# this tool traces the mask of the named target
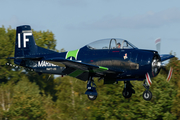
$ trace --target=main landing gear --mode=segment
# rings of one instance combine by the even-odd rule
[[[122,95],[126,98],[130,98],[134,92],[135,95],[135,91],[132,87],[134,86],[129,82],[131,81],[124,81],[124,91],[123,89]],[[149,84],[148,86],[145,79],[143,86],[144,86],[146,90],[143,92],[143,96],[144,100],[147,100],[148,101],[152,99],[152,94],[150,90],[149,92]]]
[[[93,79],[91,78],[93,77],[90,77],[87,84],[87,88],[88,90],[84,93],[88,95],[86,96],[91,100],[95,100],[96,99],[98,94],[97,95],[96,86]],[[92,83],[92,87],[91,85]]]
[[[147,101],[151,100],[152,96],[151,90],[150,92],[149,89],[149,84],[148,86],[145,79],[143,86],[144,86],[146,90],[143,92],[143,96],[144,100],[148,100]]]
[[[96,99],[98,94],[96,90],[96,86],[92,77],[89,77],[89,79],[87,85],[87,91],[85,93],[90,100],[94,100]],[[135,94],[135,90],[133,89],[133,85],[129,82],[131,81],[124,81],[124,89],[122,93],[122,94],[125,98],[129,98],[133,95],[131,94]],[[149,89],[149,84],[148,86],[145,79],[143,86],[144,86],[146,90],[144,91],[143,96],[144,100],[148,100],[147,101],[151,100],[152,96],[151,90],[150,92]]]
[[[135,95],[135,91],[132,87],[134,86],[129,82],[131,81],[124,81],[124,89],[122,93],[122,95],[126,98],[130,98],[132,95],[133,92]]]

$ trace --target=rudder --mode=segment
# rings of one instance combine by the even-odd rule
[[[18,26],[16,30],[16,36],[15,51],[15,55],[13,56],[18,57],[27,57],[36,53],[37,53],[38,48],[37,47],[35,43],[35,42],[32,32],[31,27],[28,25],[24,25],[22,26]],[[13,61],[16,63],[14,64],[20,64],[22,60],[20,58],[19,60],[17,59]]]

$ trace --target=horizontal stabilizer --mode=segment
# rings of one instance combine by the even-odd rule
[[[36,60],[40,60],[44,57],[9,57],[6,59],[23,59]]]

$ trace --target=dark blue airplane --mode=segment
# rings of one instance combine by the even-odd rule
[[[90,100],[95,100],[98,94],[96,90],[96,86],[94,82],[93,77],[98,77],[99,80],[104,79],[104,84],[109,84],[118,83],[118,81],[124,81],[124,89],[122,93],[125,98],[130,98],[133,92],[134,94],[135,92],[130,82],[133,80],[144,81],[143,85],[146,89],[143,94],[143,98],[146,100],[150,100],[152,98],[152,94],[149,90],[149,87],[152,83],[150,78],[158,75],[162,66],[161,62],[174,57],[173,55],[159,55],[157,51],[151,50],[145,50],[139,49],[132,44],[126,40],[122,39],[115,39],[117,38],[99,40],[91,43],[77,50],[60,53],[37,46],[33,37],[32,31],[29,25],[18,26],[16,32],[16,36],[15,53],[14,57],[10,57],[9,59],[14,59],[14,63],[25,68],[29,68],[34,71],[40,73],[45,73],[71,76],[87,82],[87,91],[85,92]],[[171,69],[168,76],[168,81],[170,80],[172,73],[172,69]]]

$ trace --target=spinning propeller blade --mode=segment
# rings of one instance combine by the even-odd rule
[[[169,71],[169,72],[168,76],[166,80],[169,82],[172,76],[173,70],[172,66]]]
[[[163,66],[161,67],[164,72],[165,70],[166,75],[167,73],[168,75],[166,80],[169,82],[172,76],[173,70],[173,68],[171,66],[169,71],[164,67],[166,66]]]
[[[150,78],[149,73],[146,73],[145,75],[146,79],[146,83],[147,82],[150,87],[152,83],[152,82]]]
[[[160,50],[161,38],[159,38],[155,40],[156,49],[160,55]]]
[[[163,69],[168,75],[166,80],[169,82],[171,78],[173,72],[173,68],[171,67],[169,71],[169,74],[168,72],[165,67],[165,66],[160,65],[159,67]],[[161,38],[159,38],[155,40],[156,49],[160,55],[160,50]],[[163,61],[161,58],[161,63]],[[169,58],[168,57],[168,59],[169,59]]]

